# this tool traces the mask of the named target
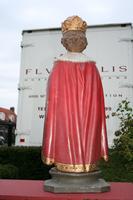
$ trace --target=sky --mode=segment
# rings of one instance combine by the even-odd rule
[[[88,23],[88,25],[106,24],[115,23],[122,23],[129,22],[133,23],[133,0],[66,0],[27,0],[0,0],[0,107],[10,108],[10,107],[14,106],[17,113],[18,92],[17,87],[18,89],[20,66],[20,58],[21,50],[20,46],[22,38],[22,30],[30,29],[51,28],[56,27],[60,27],[61,22],[65,20],[69,16],[78,15]]]

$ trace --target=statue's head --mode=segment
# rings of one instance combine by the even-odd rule
[[[81,52],[86,48],[87,44],[86,32],[87,26],[86,22],[81,19],[80,17],[76,16],[71,16],[73,17],[69,17],[63,22],[61,27],[63,36],[61,40],[61,42],[66,49],[71,52]]]

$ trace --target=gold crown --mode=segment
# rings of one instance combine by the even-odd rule
[[[79,30],[85,33],[87,28],[87,23],[80,18],[81,17],[76,16],[72,16],[70,17],[69,17],[62,23],[61,28],[62,32],[64,33],[68,31],[75,30]]]

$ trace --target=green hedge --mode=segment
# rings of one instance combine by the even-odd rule
[[[18,170],[19,172],[18,168],[13,165],[9,164],[0,164],[0,178],[7,179],[14,178],[14,179],[18,177]]]
[[[41,158],[41,147],[0,147],[0,178],[22,179],[33,179],[44,180],[50,178],[50,176],[48,172],[50,168],[50,167],[43,164]],[[109,154],[109,162],[107,162],[101,161],[99,166],[102,172],[102,176],[105,180],[110,181],[120,181],[125,182],[123,181],[132,182],[133,180],[133,166],[131,162],[126,163],[123,157],[118,156],[116,152],[110,149]]]
[[[104,176],[107,181],[116,182],[133,182],[133,163],[132,161],[128,162],[124,158],[124,157],[119,155],[119,153],[115,150],[110,150],[109,153],[109,161],[107,162],[101,161],[99,166],[102,171],[102,175]]]
[[[7,175],[6,174],[6,178],[26,179],[46,179],[50,178],[50,176],[48,172],[50,168],[50,167],[43,164],[41,160],[41,148],[39,147],[0,147],[0,159],[1,167],[3,164],[3,168],[7,165],[9,164],[15,167],[16,167],[16,177],[12,176],[7,177]],[[3,174],[2,176],[0,172],[0,178],[3,178]],[[6,169],[6,172],[3,173],[5,173],[9,174]],[[1,171],[2,167],[0,169],[0,171]],[[10,167],[9,170],[10,172]],[[3,171],[5,170],[3,169]]]

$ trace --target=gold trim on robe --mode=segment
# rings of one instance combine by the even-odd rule
[[[108,157],[109,156],[105,155],[103,157],[105,161],[108,161]]]
[[[80,173],[81,172],[89,172],[96,171],[97,169],[97,165],[95,164],[84,164],[86,165],[80,164],[75,164],[77,165],[72,164],[68,164],[56,163],[55,165],[56,167],[59,171],[68,172]]]
[[[42,154],[42,157],[41,155],[43,163],[47,165],[51,165],[54,164],[54,159],[50,158],[45,158]]]
[[[96,171],[98,169],[96,164],[84,164],[86,165],[80,164],[70,164],[58,163],[54,162],[54,159],[50,158],[44,158],[42,155],[42,160],[45,164],[50,165],[54,164],[59,171],[68,172],[80,173],[81,172],[89,172]]]
[[[97,165],[95,164],[84,164],[86,165],[80,164],[68,164],[58,163],[54,162],[54,159],[50,158],[44,158],[42,154],[42,160],[45,164],[50,165],[54,164],[59,171],[68,172],[80,173],[81,172],[90,172],[98,170]],[[106,155],[102,157],[105,159],[103,160],[108,161],[108,156]]]

